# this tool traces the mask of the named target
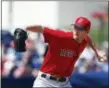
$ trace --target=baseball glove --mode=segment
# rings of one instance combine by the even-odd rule
[[[16,28],[14,32],[14,43],[16,52],[22,52],[26,51],[26,47],[25,40],[26,40],[28,36],[27,37],[27,32],[20,28]]]

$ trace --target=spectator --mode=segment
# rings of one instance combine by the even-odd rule
[[[6,50],[9,46],[10,48],[10,43],[14,38],[12,34],[8,31],[6,30],[2,30],[1,33],[1,41],[4,45],[6,48]]]

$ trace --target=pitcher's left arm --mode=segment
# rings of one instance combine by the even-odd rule
[[[102,62],[106,60],[106,55],[104,54],[99,54],[99,50],[100,51],[104,53],[92,40],[88,35],[88,42],[89,40],[88,44],[94,51],[99,61]]]

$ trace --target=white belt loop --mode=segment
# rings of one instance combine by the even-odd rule
[[[49,79],[51,75],[43,72],[39,71],[38,75],[40,78],[42,74],[46,74],[46,79]]]

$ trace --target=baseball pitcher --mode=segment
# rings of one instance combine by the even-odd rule
[[[33,88],[38,87],[72,87],[69,81],[69,77],[70,77],[74,68],[74,66],[79,57],[87,45],[88,45],[94,50],[99,61],[101,61],[105,60],[104,56],[99,55],[97,51],[97,47],[93,44],[91,39],[88,35],[90,31],[91,23],[86,17],[78,17],[75,22],[75,24],[71,24],[74,26],[74,30],[71,32],[66,32],[59,30],[55,30],[48,27],[44,27],[39,25],[37,26],[30,26],[26,27],[26,30],[25,32],[23,29],[19,28],[16,29],[14,34],[15,38],[15,43],[16,51],[24,51],[26,50],[25,46],[25,40],[27,39],[27,35],[26,31],[27,31],[35,32],[38,33],[42,33],[46,44],[47,42],[48,44],[48,50],[41,67],[37,77],[34,82],[33,87]]]

